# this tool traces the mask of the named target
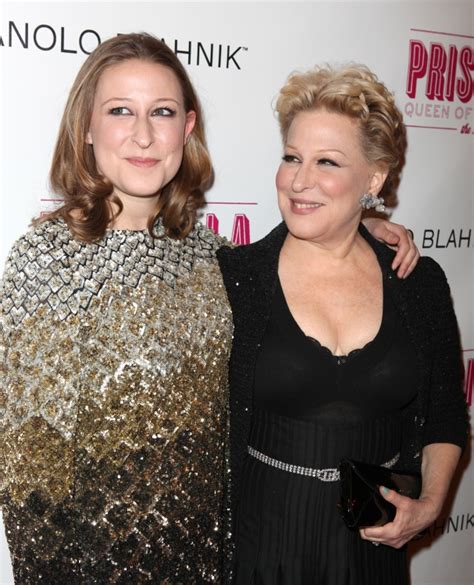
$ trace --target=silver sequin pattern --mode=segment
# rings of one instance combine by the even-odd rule
[[[161,238],[165,230],[159,225],[155,227],[156,238],[152,239],[146,231],[108,230],[104,239],[97,243],[87,244],[74,239],[62,221],[42,225],[18,241],[11,252],[4,276],[5,284],[1,301],[3,314],[10,317],[17,326],[26,316],[33,315],[40,306],[54,310],[61,320],[88,308],[92,299],[99,294],[102,287],[109,280],[121,285],[136,288],[146,274],[155,276],[173,288],[177,278],[190,272],[196,259],[210,257],[215,251],[217,239],[208,229],[199,229],[183,241]]]
[[[223,560],[229,557],[228,511],[225,507],[229,474],[228,454],[227,369],[232,333],[232,317],[214,253],[222,241],[201,225],[182,241],[151,236],[146,232],[110,231],[97,243],[87,244],[74,239],[63,221],[52,221],[33,228],[12,248],[2,282],[0,313],[0,416],[2,440],[0,447],[0,496],[16,581],[23,583],[71,584],[132,583],[178,584],[223,582]],[[156,226],[156,236],[163,235],[162,227]]]

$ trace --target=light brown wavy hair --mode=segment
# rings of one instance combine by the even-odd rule
[[[53,191],[64,198],[64,206],[44,217],[40,221],[60,217],[64,219],[76,238],[90,242],[102,237],[113,219],[122,211],[121,202],[114,196],[112,183],[98,171],[92,145],[86,143],[97,84],[102,74],[108,67],[133,59],[139,59],[167,67],[173,71],[181,87],[186,112],[194,111],[196,115],[195,125],[184,148],[183,160],[177,174],[161,191],[156,216],[149,218],[148,227],[151,234],[157,217],[161,218],[167,235],[177,239],[185,237],[191,230],[196,220],[197,211],[205,205],[204,192],[212,182],[213,172],[205,138],[202,112],[198,98],[186,71],[178,58],[166,44],[146,32],[120,35],[105,41],[92,52],[82,66],[72,86],[61,121],[50,172],[50,182]],[[110,201],[117,203],[118,211],[114,216]]]
[[[369,163],[383,163],[388,169],[388,175],[380,194],[385,200],[387,206],[394,207],[397,201],[396,193],[400,180],[401,171],[404,165],[407,142],[403,116],[395,103],[394,96],[378,78],[363,64],[350,64],[338,67],[318,66],[304,73],[296,72],[291,74],[279,94],[275,107],[283,140],[286,144],[288,132],[293,119],[299,112],[322,109],[327,111],[346,115],[358,121],[359,136],[363,153]]]

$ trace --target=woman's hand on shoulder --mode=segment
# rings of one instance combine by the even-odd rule
[[[422,497],[416,500],[399,494],[393,490],[387,488],[381,487],[380,492],[384,498],[395,506],[397,510],[395,518],[392,522],[380,527],[367,527],[360,529],[360,535],[362,539],[370,541],[375,544],[381,544],[398,549],[417,536],[435,521],[439,513],[439,507],[429,498]]]
[[[363,220],[365,226],[376,239],[396,250],[396,255],[392,264],[392,269],[397,271],[398,278],[404,278],[408,277],[415,267],[419,259],[420,254],[412,238],[411,233],[407,228],[402,225],[378,218],[367,218]]]

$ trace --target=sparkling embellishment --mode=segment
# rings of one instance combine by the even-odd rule
[[[375,195],[367,193],[360,198],[359,203],[363,209],[368,210],[374,208],[378,212],[384,212],[385,208],[384,199],[380,197],[380,198]]]
[[[199,226],[185,239],[153,238],[146,232],[109,231],[101,241],[90,245],[74,240],[63,221],[41,223],[18,241],[9,257],[0,291],[0,500],[17,583],[51,584],[154,583],[161,585],[222,582],[222,558],[229,558],[228,516],[226,482],[229,475],[228,450],[227,369],[232,333],[231,314],[215,255],[221,241],[208,230]]]
[[[340,480],[340,473],[338,468],[324,468],[320,469],[301,466],[286,463],[282,461],[273,458],[264,454],[250,446],[247,449],[250,455],[263,463],[271,466],[283,471],[300,475],[316,478],[323,482],[334,482]],[[390,468],[398,461],[400,454],[398,453],[391,459],[382,465],[383,467]]]

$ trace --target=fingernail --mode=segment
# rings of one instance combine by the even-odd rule
[[[382,490],[384,494],[388,494],[389,490],[387,487],[383,486],[382,485]]]

